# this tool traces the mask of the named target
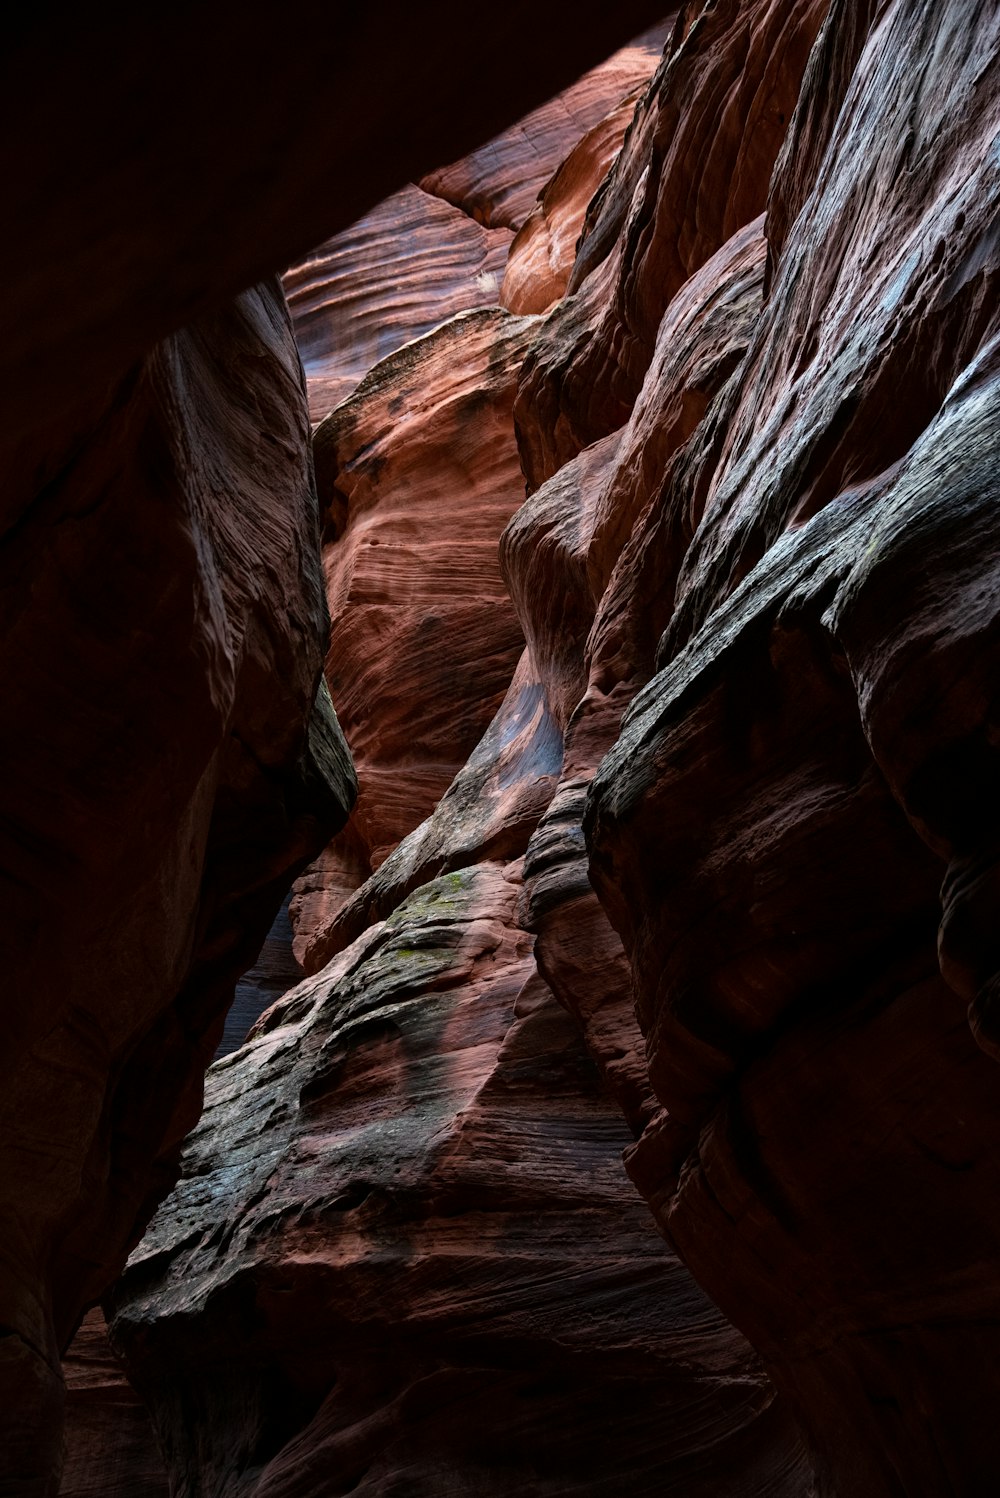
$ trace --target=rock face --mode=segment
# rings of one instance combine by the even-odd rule
[[[63,1365],[66,1379],[65,1460],[58,1498],[147,1498],[169,1498],[167,1478],[148,1412],[126,1379],[109,1344],[101,1311],[94,1309],[86,1315]]]
[[[381,203],[355,225],[333,238],[284,275],[284,283],[306,372],[312,420],[319,422],[356,389],[372,367],[409,341],[431,331],[457,313],[496,305],[513,233],[507,228],[487,229],[457,207],[411,184]]]
[[[605,693],[629,665],[648,607],[636,562],[650,553],[669,588],[656,616],[656,673],[636,698],[593,786],[586,824],[593,880],[629,955],[654,1091],[663,1109],[631,1154],[630,1170],[700,1281],[760,1350],[808,1434],[824,1494],[938,1494],[986,1491],[1000,1467],[995,1429],[980,1402],[994,1398],[996,1074],[965,1023],[992,1050],[993,715],[997,288],[995,147],[1000,117],[996,14],[981,6],[928,9],[899,2],[862,12],[835,4],[815,51],[770,194],[765,300],[743,357],[690,436],[620,554],[614,671],[589,682]],[[661,398],[649,379],[622,440],[627,450],[644,402]]]
[[[2,758],[8,803],[0,837],[6,904],[2,956],[10,991],[32,996],[7,1017],[0,1093],[0,1325],[4,1397],[0,1442],[13,1491],[48,1492],[59,1462],[59,1355],[83,1311],[112,1281],[156,1199],[169,1185],[178,1145],[199,1114],[203,1068],[215,1048],[236,978],[252,960],[293,875],[344,819],[353,794],[353,771],[325,692],[314,711],[327,616],[316,552],[317,516],[301,371],[279,287],[270,282],[158,347],[123,383],[92,428],[47,462],[48,483],[25,461],[11,476],[21,481],[22,518],[0,547],[4,583],[2,685],[10,720],[36,725],[34,737],[8,737]]]
[[[500,532],[524,496],[511,413],[518,375],[534,325],[495,309],[457,317],[377,366],[355,394],[317,429],[314,447],[324,506],[326,574],[334,624],[326,677],[359,766],[360,794],[348,840],[334,845],[299,884],[293,908],[297,954],[308,972],[317,970],[314,941],[347,897],[436,805],[502,701],[524,642],[500,574],[497,552]]]
[[[964,1498],[996,1487],[1000,1191],[997,713],[1000,13],[977,0],[930,7],[921,0],[720,0],[685,7],[596,195],[581,204],[609,149],[601,118],[585,128],[520,225],[504,222],[512,182],[489,184],[476,157],[423,180],[488,234],[512,230],[503,308],[466,311],[380,362],[316,433],[328,585],[341,639],[326,669],[360,752],[362,797],[352,830],[300,886],[297,920],[310,975],[262,1016],[248,1042],[209,1071],[207,1111],[185,1148],[180,1177],[114,1294],[112,1335],[154,1416],[173,1491],[184,1498],[669,1493],[685,1498]]]
[[[617,1155],[629,1137],[570,1021],[536,973],[530,937],[518,926],[519,871],[487,861],[427,883],[265,1016],[249,1045],[212,1069],[206,1113],[188,1145],[184,1180],[136,1255],[122,1288],[114,1331],[136,1381],[154,1407],[176,1494],[431,1493],[760,1494],[803,1492],[801,1462],[767,1385],[742,1345],[651,1231],[643,1205],[624,1188]]]
[[[459,312],[502,304],[517,312],[541,311],[563,293],[572,263],[574,243],[589,200],[621,143],[636,103],[658,60],[668,27],[665,22],[584,75],[573,85],[469,156],[404,187],[284,274],[284,282],[307,374],[312,418],[317,422],[349,396],[372,367],[407,342],[429,332]],[[544,254],[549,267],[545,305],[523,305],[522,285]],[[518,230],[517,265],[509,285],[505,279],[507,254]],[[545,185],[569,155],[555,185]],[[546,189],[545,211],[535,200]]]
[[[588,886],[580,825],[587,782],[618,715],[578,728],[576,707],[587,686],[586,645],[595,611],[587,564],[604,485],[619,471],[617,436],[579,455],[500,532],[524,496],[511,413],[517,378],[539,324],[495,309],[460,316],[380,363],[315,433],[334,639],[327,680],[359,761],[360,797],[346,849],[337,843],[300,886],[293,912],[310,977],[263,1016],[247,1045],[211,1069],[206,1112],[185,1153],[182,1180],[134,1257],[115,1297],[114,1340],[153,1412],[175,1490],[192,1498],[341,1491],[375,1494],[662,1494],[807,1498],[813,1483],[798,1436],[746,1343],[718,1316],[656,1233],[621,1168],[620,1153],[658,1112],[645,1070],[623,947]],[[757,223],[732,258],[735,289],[705,316],[715,285],[700,288],[659,364],[680,408],[688,386],[723,382],[759,308],[764,243]]]
[[[273,45],[273,17],[221,5],[81,20],[43,6],[11,28],[4,60],[4,162],[13,233],[6,241],[0,454],[5,477],[0,533],[2,681],[7,722],[0,832],[6,989],[0,1163],[0,1486],[12,1494],[52,1494],[57,1484],[62,1398],[59,1358],[85,1307],[104,1291],[173,1172],[177,1146],[200,1110],[201,1078],[239,974],[251,963],[293,875],[343,820],[354,791],[349,759],[319,676],[328,622],[317,550],[316,510],[301,369],[278,286],[252,283],[355,218],[403,180],[478,143],[656,17],[638,2],[609,17],[598,6],[559,48],[545,44],[493,93],[491,63],[468,94],[470,31],[444,55],[455,8],[337,20],[307,5],[295,17],[314,44],[299,57]],[[374,66],[372,41],[388,24],[400,43],[390,70]],[[551,37],[564,28],[565,12],[532,6],[532,24]],[[524,23],[514,8],[498,20],[498,39]],[[431,87],[441,113],[412,109]],[[354,143],[359,123],[368,135],[362,170]]]

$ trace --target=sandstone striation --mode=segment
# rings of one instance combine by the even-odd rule
[[[7,737],[2,755],[6,804],[0,847],[6,897],[2,963],[11,992],[32,996],[7,1016],[0,1096],[0,1363],[5,1390],[0,1441],[11,1491],[48,1493],[58,1466],[61,1389],[58,1357],[83,1311],[114,1278],[156,1200],[170,1184],[177,1148],[199,1113],[203,1070],[215,1048],[237,976],[251,963],[293,875],[347,816],[354,773],[325,691],[317,698],[327,614],[316,550],[317,516],[301,370],[279,288],[270,282],[157,348],[124,382],[93,426],[47,460],[45,485],[20,451],[22,518],[3,540],[2,685],[10,720],[34,725],[32,735]]]
[[[460,209],[410,184],[285,273],[283,280],[307,377],[311,418],[318,423],[350,395],[374,365],[411,340],[429,332],[458,313],[496,305],[513,233],[507,228],[486,229]]]
[[[289,275],[314,377],[314,412],[351,388],[314,434],[326,584],[336,629],[324,672],[359,759],[360,801],[348,831],[304,876],[292,911],[307,977],[262,1014],[246,1044],[215,1064],[179,1176],[109,1303],[113,1339],[154,1418],[172,1492],[183,1498],[319,1498],[319,1494],[733,1498],[962,1498],[996,1488],[1000,1216],[997,672],[1000,14],[979,0],[712,0],[671,17],[662,62],[602,95],[594,86],[404,190]],[[95,1026],[77,997],[109,944],[94,901],[127,933],[145,887],[109,881],[81,807],[54,809],[95,894],[78,914],[81,967],[58,969],[69,1029],[39,1031],[50,1089],[112,1098],[63,1172],[38,1173],[11,1218],[9,1262],[30,1268],[37,1356],[4,1338],[15,1395],[4,1414],[31,1493],[58,1419],[50,1349],[108,1274],[150,1189],[149,1161],[194,1118],[193,1071],[219,1036],[223,989],[262,935],[323,805],[297,767],[320,659],[285,655],[289,628],[317,640],[307,598],[273,612],[288,573],[270,530],[254,544],[196,509],[199,565],[223,549],[222,584],[187,630],[216,718],[200,732],[215,811],[200,822],[213,886],[160,852],[167,925],[190,930],[190,977],[160,1028],[129,1008],[109,1070],[85,1061]],[[253,380],[232,373],[231,323],[213,333],[221,400],[183,334],[106,416],[94,390],[96,445],[45,471],[78,495],[81,526],[102,442],[143,457],[120,471],[189,490],[220,439],[251,518],[265,480],[305,534],[308,459],[300,387],[293,434],[250,464],[236,412],[270,413],[274,358],[291,380],[287,333],[267,300],[270,337]],[[157,708],[136,757],[157,782],[113,778],[129,837],[156,840],[160,802],[196,780],[192,745],[163,731],[178,685],[177,623],[190,583],[127,636],[155,667]],[[70,571],[55,541],[53,640],[104,659],[70,624],[98,569]],[[140,985],[127,940],[102,984],[152,998],[167,957],[145,945]],[[11,1138],[61,1161],[17,1089],[40,1086],[25,1067],[11,1072]],[[193,430],[181,464],[149,412],[164,390]],[[250,614],[233,652],[232,682],[217,666],[215,627]],[[84,742],[71,670],[58,758]],[[39,1244],[51,1228],[59,1314],[49,1317]],[[164,576],[186,552],[168,525],[156,553]],[[31,809],[58,779],[55,753],[38,763]],[[115,536],[127,551],[140,510],[119,504]],[[315,551],[299,582],[323,613]],[[272,568],[263,595],[252,592],[251,549]],[[420,125],[402,158],[416,160],[437,127]],[[79,1356],[106,1357],[89,1323]]]
[[[826,0],[729,0],[685,10],[612,170],[590,207],[564,302],[554,310],[524,365],[517,411],[523,466],[528,483],[535,488],[583,447],[621,426],[630,413],[651,357],[658,326],[671,300],[685,282],[737,231],[765,209],[771,172],[795,104],[809,51],[826,8]]]
[[[264,1016],[245,1047],[210,1070],[205,1113],[186,1149],[182,1180],[134,1257],[116,1295],[115,1341],[155,1414],[174,1493],[188,1498],[319,1493],[603,1495],[799,1495],[809,1491],[807,1469],[787,1420],[748,1349],[702,1296],[676,1257],[659,1241],[621,1172],[619,1153],[630,1137],[571,1021],[536,972],[530,936],[518,924],[519,868],[486,860],[423,885]]]
[[[996,14],[975,4],[929,9],[901,1],[874,9],[832,6],[771,191],[766,299],[745,357],[691,439],[681,474],[662,498],[667,525],[691,527],[652,680],[642,689],[594,783],[587,823],[593,880],[630,957],[654,1090],[666,1110],[631,1153],[630,1169],[703,1286],[759,1348],[810,1438],[822,1493],[937,1495],[985,1491],[1000,1467],[994,1428],[979,1402],[994,1398],[997,1109],[993,1068],[967,1027],[992,1049],[994,803],[991,728],[996,667],[994,493],[997,374],[996,142],[1000,126]]]
[[[421,187],[455,206],[484,226],[519,231],[531,214],[542,189],[560,170],[578,142],[592,131],[602,127],[609,114],[617,115],[622,100],[630,100],[632,107],[654,71],[673,22],[673,14],[612,55],[516,123],[462,159],[428,173],[421,180]]]
[[[297,953],[307,970],[316,970],[310,947],[344,900],[435,807],[504,697],[522,646],[521,630],[501,579],[497,557],[498,536],[524,495],[511,414],[517,376],[534,324],[496,309],[459,316],[376,366],[354,395],[318,428],[315,439],[316,465],[323,506],[326,577],[334,620],[326,678],[359,766],[360,794],[347,843],[331,848],[298,886],[293,909]]]

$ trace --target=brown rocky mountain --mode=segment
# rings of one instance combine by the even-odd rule
[[[0,843],[9,988],[0,1187],[0,1492],[15,1498],[571,1498],[988,1498],[1000,1485],[1000,1272],[998,586],[1000,9],[985,0],[693,0],[665,18],[644,6],[510,6],[479,20],[441,4],[289,13],[285,26],[221,4],[88,24],[53,7],[13,30],[9,79],[7,291],[3,671],[9,724]]]

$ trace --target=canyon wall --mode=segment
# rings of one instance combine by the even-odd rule
[[[113,1341],[153,1417],[174,1493],[185,1498],[555,1493],[802,1498],[950,1498],[993,1491],[1000,1469],[995,1423],[998,1305],[996,814],[998,253],[1000,13],[980,0],[715,0],[682,8],[652,77],[581,121],[533,202],[518,192],[517,139],[435,171],[289,273],[310,359],[323,562],[335,630],[325,676],[359,754],[358,813],[299,883],[291,912],[306,978],[260,1017],[246,1044],[208,1071],[205,1113],[184,1149],[179,1178],[109,1302]],[[404,262],[418,223],[414,279],[440,288],[426,327],[393,308],[388,351],[373,340],[379,275],[349,269],[352,241]],[[340,367],[322,333],[332,263],[371,296]]]
[[[240,973],[251,965],[293,878],[343,822],[355,794],[354,773],[321,673],[329,635],[305,384],[281,287],[270,276],[310,244],[343,228],[402,182],[479,143],[657,17],[653,6],[635,2],[609,18],[595,5],[557,48],[569,7],[531,7],[543,46],[500,91],[501,56],[470,90],[472,39],[453,6],[365,8],[364,17],[306,5],[282,18],[313,37],[308,48],[276,36],[273,9],[216,4],[82,16],[45,4],[11,23],[3,60],[3,157],[11,231],[4,239],[1,459],[5,480],[0,535],[2,682],[7,719],[0,833],[6,1002],[0,1173],[0,1485],[10,1494],[53,1494],[58,1488],[65,1397],[59,1359],[85,1311],[108,1287],[175,1174],[179,1145],[200,1113],[202,1080]],[[496,23],[500,42],[525,21],[513,6]],[[373,40],[388,33],[399,43],[389,63]],[[439,108],[416,108],[429,89]]]
[[[498,307],[463,311],[383,358],[314,431],[332,631],[327,681],[359,765],[359,800],[349,828],[299,882],[292,909],[297,951],[310,976],[263,1015],[243,1048],[211,1068],[203,1119],[185,1148],[181,1182],[159,1213],[114,1296],[113,1338],[153,1415],[175,1492],[188,1498],[346,1492],[389,1495],[562,1493],[807,1498],[813,1479],[798,1433],[750,1347],[711,1306],[654,1226],[621,1167],[621,1153],[656,1113],[631,1003],[624,952],[587,883],[579,831],[582,749],[574,723],[592,614],[585,555],[597,514],[591,496],[615,468],[616,438],[584,452],[526,505],[514,416],[519,378],[546,324]],[[657,106],[631,89],[567,144],[576,161],[600,160]],[[492,203],[513,171],[511,146],[495,152],[496,180],[478,163],[454,164],[444,178]],[[312,338],[318,315],[304,288],[343,252],[343,239],[289,275]],[[684,374],[717,364],[722,312],[701,337],[693,311]],[[333,347],[313,380],[318,401],[336,387]],[[555,265],[548,254],[533,261],[544,306]],[[362,261],[352,273],[362,288],[388,273]],[[386,227],[403,207],[399,197],[368,221]],[[760,258],[747,249],[748,277],[759,298]],[[412,220],[400,216],[395,233],[404,259]]]

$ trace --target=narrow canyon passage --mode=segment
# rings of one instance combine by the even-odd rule
[[[345,205],[317,249],[303,251],[311,209],[288,223],[284,274],[248,289],[252,258],[198,315],[127,331],[143,360],[7,447],[26,521],[2,542],[14,708],[63,636],[90,668],[66,680],[59,724],[16,769],[9,838],[21,942],[52,944],[52,1005],[12,1016],[2,1249],[0,1495],[78,1498],[987,1498],[1000,1485],[1000,1091],[998,834],[1000,9],[989,0],[696,0],[659,17],[638,5],[555,64],[447,131],[437,109],[418,110],[395,177],[373,124],[373,182]],[[390,131],[414,88],[393,47],[421,46],[447,89],[445,7],[394,36],[383,71],[400,93],[369,116]],[[292,172],[265,153],[261,179],[292,200]],[[47,937],[30,902],[36,884],[53,902]],[[114,534],[114,589],[99,559]]]

